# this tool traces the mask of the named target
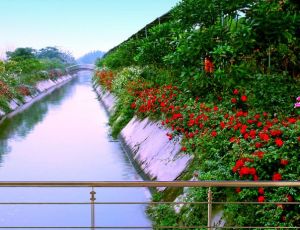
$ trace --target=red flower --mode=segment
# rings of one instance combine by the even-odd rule
[[[289,118],[288,121],[289,123],[293,124],[297,122],[297,119],[293,118]]]
[[[161,107],[165,107],[166,105],[166,103],[162,102],[161,101],[161,105],[160,103]]]
[[[134,102],[131,104],[131,108],[134,109],[136,108],[136,103]]]
[[[273,181],[278,181],[282,179],[282,177],[280,173],[275,173],[272,178]]]
[[[253,155],[255,155],[259,158],[262,159],[264,155],[264,152],[260,151],[258,151]]]
[[[263,202],[265,201],[265,197],[263,196],[259,196],[258,198],[258,202],[262,203]]]
[[[217,132],[216,131],[212,131],[211,136],[216,137],[217,136]]]
[[[220,125],[223,130],[225,127],[225,123],[224,122],[220,122]]]
[[[289,202],[293,202],[294,199],[293,198],[291,195],[287,195],[286,197],[288,201]]]
[[[249,168],[249,174],[254,176],[255,174],[256,176],[256,169],[254,168]]]
[[[236,193],[240,193],[241,192],[241,188],[239,187],[236,188]]]
[[[270,133],[273,137],[282,135],[282,131],[280,130],[271,130]]]
[[[254,129],[250,130],[249,134],[253,140],[254,138],[255,140],[256,134],[256,130],[252,130]]]
[[[248,175],[249,173],[249,168],[247,167],[242,167],[240,170],[239,175],[240,173],[240,177],[242,177],[244,175]]]
[[[275,142],[278,147],[282,147],[283,143],[284,144],[281,138],[277,138],[276,137]]]
[[[300,143],[300,136],[297,138]]]
[[[173,114],[172,118],[175,119],[183,118],[183,115],[180,113],[176,114]]]
[[[262,143],[257,142],[256,144],[255,142],[255,147],[257,148],[261,148],[262,147]]]
[[[238,95],[239,93],[238,89],[234,89],[233,92],[234,95]]]
[[[263,133],[259,133],[259,136],[262,141],[264,141],[268,142],[270,139],[271,138],[267,135],[269,134]]]
[[[257,127],[261,127],[263,125],[262,122],[258,122],[257,125]]]
[[[288,165],[289,161],[288,163],[288,160],[284,159],[281,159],[280,162],[280,164],[284,166]]]
[[[237,103],[237,99],[236,98],[232,98],[231,101],[231,103]]]
[[[229,141],[231,142],[229,143],[233,143],[236,142],[236,137],[231,137]]]
[[[246,121],[250,124],[251,124],[255,123],[255,121],[250,119],[249,119]]]
[[[204,68],[205,72],[210,73],[212,73],[214,70],[214,65],[211,59],[206,57],[204,61]]]
[[[172,140],[173,136],[173,135],[169,133],[165,134],[167,135],[169,140]]]
[[[262,195],[264,194],[264,188],[260,187],[258,190],[258,193]]]
[[[188,150],[187,149],[186,147],[182,147],[181,150],[182,151],[184,152]]]
[[[216,106],[214,106],[214,111],[218,111],[218,107]]]
[[[242,160],[237,160],[236,165],[237,168],[240,168],[244,166],[244,161]]]
[[[247,96],[246,95],[242,95],[241,97],[241,101],[246,102],[247,100]]]

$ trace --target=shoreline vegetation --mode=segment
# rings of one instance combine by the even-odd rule
[[[190,180],[193,176],[200,180],[256,180],[278,181],[285,180],[296,181],[300,180],[300,111],[299,106],[300,80],[300,59],[299,2],[290,0],[280,1],[257,1],[241,0],[233,2],[223,1],[183,0],[168,13],[168,19],[148,27],[146,34],[138,33],[106,54],[103,58],[97,61],[98,68],[94,77],[95,81],[117,98],[115,109],[109,120],[115,139],[135,115],[141,120],[147,118],[172,130],[164,136],[171,142],[181,138],[181,153],[194,156],[187,173],[178,179]],[[293,227],[300,226],[300,208],[296,205],[257,204],[246,206],[231,204],[222,207],[225,226],[238,226]],[[213,189],[214,199],[218,201],[291,202],[300,202],[300,188],[268,188],[218,189]],[[185,205],[178,211],[167,205],[159,205],[148,210],[154,224],[160,226],[202,226],[206,224],[207,207],[192,205]],[[206,201],[207,191],[202,188],[185,189],[185,201]],[[152,197],[154,201],[175,200],[175,196],[169,196],[163,192],[159,192]]]
[[[39,93],[36,84],[42,81],[49,80],[56,81],[63,76],[67,74],[65,68],[75,63],[74,58],[68,54],[61,51],[54,47],[47,47],[37,51],[31,48],[18,48],[12,52],[7,52],[7,60],[3,61],[0,61],[0,109],[4,115],[12,111],[16,105],[20,105],[25,103],[27,99],[25,98],[33,96]]]

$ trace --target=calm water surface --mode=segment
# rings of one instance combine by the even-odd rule
[[[86,72],[81,72],[78,78],[62,87],[21,113],[6,121],[0,125],[0,181],[112,181],[141,180],[118,142],[113,142],[109,135],[108,118],[104,110],[96,99],[96,95],[91,86],[91,75]],[[28,206],[20,205],[0,205],[0,227],[9,226],[90,226],[90,205],[85,205],[32,205]],[[90,188],[0,188],[0,202],[89,202]],[[139,205],[96,205],[96,226],[151,226],[150,222],[145,213],[145,206]],[[113,188],[100,189],[96,188],[96,201],[148,201],[150,197],[149,192],[142,188]]]

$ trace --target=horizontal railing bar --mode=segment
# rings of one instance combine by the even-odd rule
[[[29,181],[22,182],[14,181],[0,181],[0,187],[300,187],[300,181],[104,181],[100,182],[92,181],[42,181],[35,181],[37,182]]]
[[[277,205],[281,204],[290,205],[300,205],[300,202],[248,202],[209,202],[206,201],[202,202],[94,202],[95,205],[143,205],[141,204],[149,205],[170,204],[174,205],[183,204],[206,204],[210,203],[215,204],[258,204],[262,205],[273,204]],[[0,202],[0,205],[89,205],[92,203],[88,202]]]

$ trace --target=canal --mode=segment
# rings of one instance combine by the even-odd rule
[[[31,107],[0,124],[0,181],[130,181],[142,180],[123,151],[119,142],[113,141],[109,134],[108,116],[97,99],[96,93],[92,90],[91,76],[90,72],[79,72],[78,77],[31,106]],[[54,227],[61,226],[90,226],[90,205],[0,205],[0,227],[11,226],[20,226],[24,227],[35,226],[50,226]],[[0,188],[0,202],[89,202],[91,189],[87,188]],[[146,206],[141,205],[96,205],[96,226],[150,226],[151,224],[145,213]],[[97,202],[133,201],[138,202],[149,201],[150,197],[148,190],[141,188],[95,188]]]

